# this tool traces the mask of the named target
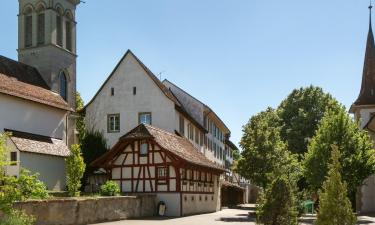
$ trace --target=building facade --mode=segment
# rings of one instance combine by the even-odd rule
[[[200,213],[209,212],[214,212],[220,209],[220,186],[219,177],[224,170],[210,161],[202,154],[197,151],[193,144],[186,139],[177,135],[146,124],[141,124],[120,138],[111,150],[93,162],[92,166],[98,167],[106,169],[112,180],[116,181],[119,185],[122,193],[133,194],[137,194],[152,193],[157,195],[157,202],[163,201],[166,205],[166,216],[183,216]]]

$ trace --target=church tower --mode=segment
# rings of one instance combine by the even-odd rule
[[[80,0],[19,0],[18,31],[18,60],[23,63],[30,65],[38,69],[43,78],[49,86],[51,90],[61,95],[69,104],[74,110],[75,106],[76,78],[76,30],[75,11],[76,7],[80,2]]]
[[[353,113],[356,120],[359,120],[360,124],[359,125],[361,129],[367,130],[375,145],[375,49],[374,38],[372,28],[371,15],[372,5],[369,6],[370,12],[370,16],[369,29],[367,37],[366,49],[363,70],[361,87],[359,95],[356,101],[352,105],[350,109],[350,113]],[[357,197],[356,208],[357,212],[363,212],[361,213],[371,212],[375,212],[375,174],[367,178],[364,185],[358,188]]]
[[[366,50],[363,70],[361,87],[359,95],[356,101],[352,105],[349,112],[354,113],[355,118],[360,120],[361,122],[360,124],[361,128],[365,128],[366,125],[375,114],[375,50],[374,37],[372,29],[371,14],[372,6],[369,6],[370,12],[369,30],[368,33],[366,46]]]

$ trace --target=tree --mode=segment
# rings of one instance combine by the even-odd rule
[[[265,189],[275,178],[283,174],[294,176],[291,171],[299,171],[298,164],[294,158],[294,156],[290,154],[285,143],[282,141],[280,136],[279,119],[276,113],[272,108],[268,108],[267,110],[252,117],[248,123],[243,128],[243,136],[240,143],[243,150],[242,157],[238,162],[237,169],[242,176],[252,181],[252,183]]]
[[[10,135],[9,133],[0,133],[0,182],[5,174],[5,167],[9,165],[10,165],[9,158],[8,159],[9,149],[6,143]]]
[[[350,197],[353,203],[355,202],[355,195],[357,188],[362,185],[365,179],[375,172],[375,157],[372,142],[367,132],[360,129],[356,122],[349,116],[343,107],[338,112],[331,110],[326,112],[318,127],[316,134],[312,139],[308,147],[308,151],[305,156],[304,163],[304,175],[311,190],[315,192],[321,188],[329,168],[328,166],[332,148],[331,145],[336,145],[341,154],[339,160],[342,166],[340,170],[343,179],[347,184]]]
[[[79,115],[77,119],[76,120],[76,128],[78,132],[78,135],[79,143],[81,143],[85,135],[85,125],[83,113],[81,112],[84,107],[84,103],[79,92],[76,92],[75,96],[76,106],[76,111]]]
[[[80,192],[79,192],[81,185],[81,179],[84,173],[85,169],[85,164],[83,158],[81,155],[80,145],[74,144],[71,147],[71,153],[66,159],[66,165],[67,183],[67,187],[69,195],[73,197],[79,196]]]
[[[322,190],[319,194],[320,198],[320,209],[318,213],[317,218],[316,225],[352,225],[356,224],[356,216],[353,214],[350,201],[347,197],[347,192],[346,183],[342,181],[340,172],[341,166],[339,161],[340,157],[340,152],[338,149],[338,147],[333,145],[331,155],[331,164],[328,166],[329,170],[328,174],[322,188]]]
[[[302,156],[307,150],[307,146],[309,141],[314,135],[320,121],[327,109],[338,109],[340,104],[329,94],[324,92],[321,87],[310,86],[305,88],[295,89],[288,95],[286,99],[282,101],[277,111],[281,121],[281,134],[282,140],[288,144],[288,148],[292,153],[296,153]]]
[[[297,225],[297,211],[296,202],[292,185],[288,182],[288,178],[284,176],[280,176],[274,180],[263,196],[260,198],[259,203],[257,207],[257,223],[265,225]]]

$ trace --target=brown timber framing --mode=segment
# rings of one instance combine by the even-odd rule
[[[124,193],[154,193],[152,192],[170,193],[179,192],[187,194],[213,194],[213,176],[216,175],[211,169],[190,164],[182,160],[165,150],[153,140],[151,138],[147,139],[133,139],[130,141],[126,141],[118,145],[119,150],[108,163],[108,167],[112,173],[113,168],[120,168],[120,178],[115,178],[111,177],[111,179],[120,183],[120,190]],[[163,183],[160,183],[158,176],[158,168],[165,167],[167,172]],[[141,141],[146,141],[148,145],[148,155],[140,155],[140,145]],[[125,182],[130,180],[131,192],[123,190],[123,182]],[[187,171],[191,171],[189,178],[183,179],[181,175],[181,169]],[[125,179],[124,175],[124,171],[129,169],[131,170],[130,177]],[[155,163],[156,154],[160,154],[161,162]],[[170,165],[175,169],[175,176],[171,177]],[[122,154],[124,157],[119,165],[115,163]],[[171,180],[175,180],[175,188],[172,189],[171,184]],[[125,165],[131,154],[131,164]],[[159,186],[166,186],[166,190],[159,190]],[[146,190],[146,183],[148,182],[150,190]],[[151,167],[154,169],[154,176],[152,176]],[[141,163],[142,158],[146,160],[146,163]],[[135,176],[136,169],[138,168],[137,175]],[[130,151],[126,150],[129,145]],[[155,150],[157,145],[159,150]],[[181,189],[184,185],[186,189]],[[204,172],[205,176],[201,176]],[[140,190],[140,185],[142,186]]]

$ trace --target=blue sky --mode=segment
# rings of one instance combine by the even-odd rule
[[[130,49],[156,74],[161,73],[162,79],[167,78],[213,108],[232,131],[232,139],[236,144],[240,140],[242,127],[251,116],[269,106],[276,107],[280,102],[292,89],[312,84],[323,87],[348,108],[358,95],[361,79],[366,38],[368,27],[368,0],[347,1],[327,0],[304,1],[298,0],[234,0],[230,1],[218,0],[160,0],[156,1],[144,0],[131,1],[127,0],[86,0],[86,4],[80,4],[77,10],[78,36],[77,86],[85,102],[89,101],[126,51]],[[17,19],[18,5],[16,0],[8,1],[1,0],[0,5],[0,17],[2,32],[0,36],[0,54],[16,60],[17,36]]]

